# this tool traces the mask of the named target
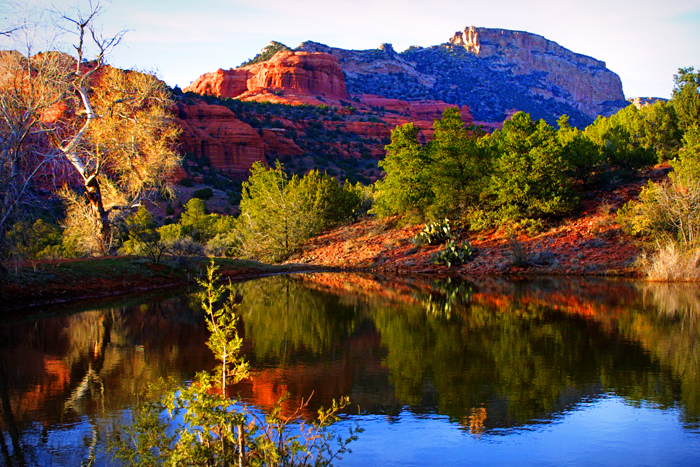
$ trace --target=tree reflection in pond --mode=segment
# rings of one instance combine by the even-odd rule
[[[630,405],[678,411],[685,430],[697,430],[700,425],[700,293],[697,286],[640,283],[628,281],[583,279],[510,281],[495,279],[465,281],[410,278],[385,280],[370,276],[320,274],[274,277],[238,284],[244,351],[251,363],[252,377],[235,388],[249,403],[267,408],[288,391],[290,411],[313,392],[309,415],[332,399],[347,394],[361,409],[360,423],[378,413],[391,417],[406,413],[446,416],[455,426],[480,437],[562,419],[600,399],[615,395]],[[146,384],[166,375],[183,382],[200,370],[210,370],[215,364],[205,344],[208,335],[195,298],[184,295],[84,310],[72,314],[2,326],[0,333],[2,427],[1,452],[5,465],[78,465],[98,453],[106,430],[134,400],[134,393]],[[105,457],[97,455],[95,465],[106,465]]]

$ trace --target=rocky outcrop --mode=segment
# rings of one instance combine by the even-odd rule
[[[569,114],[571,123],[580,127],[588,125],[599,115],[610,115],[626,105],[619,76],[607,69],[604,62],[571,51],[541,36],[526,32],[470,27],[457,33],[446,43],[425,48],[413,46],[398,54],[389,43],[373,50],[345,50],[311,42],[302,43],[296,50],[328,53],[336,56],[345,75],[348,92],[352,95],[370,94],[403,101],[440,101],[460,106],[467,105],[476,120],[487,122],[502,122],[511,108],[528,112],[536,119],[543,118],[553,125],[562,114]]]
[[[351,79],[363,76],[394,74],[404,75],[426,87],[432,87],[436,81],[435,76],[422,73],[416,69],[415,64],[403,59],[401,55],[394,50],[392,45],[387,43],[381,45],[377,50],[348,50],[330,47],[313,41],[308,41],[301,44],[297,49],[308,52],[327,53],[337,57],[341,65],[343,73]]]
[[[666,102],[669,100],[665,98],[655,97],[635,97],[628,99],[628,103],[629,102],[634,105],[639,109],[643,107],[648,105],[652,105],[658,102]]]
[[[230,110],[222,106],[199,103],[190,105],[182,104],[178,105],[178,118],[183,131],[180,138],[180,149],[182,153],[190,153],[198,158],[207,158],[213,166],[235,179],[244,180],[248,177],[250,167],[257,161],[265,161],[264,154],[264,142],[258,133],[249,125],[239,120]]]
[[[516,75],[543,75],[540,79],[534,81],[530,88],[531,94],[563,102],[569,102],[591,118],[607,113],[609,102],[625,101],[619,76],[606,68],[605,62],[581,54],[575,53],[541,36],[527,32],[485,28],[471,26],[462,31],[457,31],[448,43],[462,47],[467,51],[487,61],[489,67],[495,70],[509,70]]]
[[[229,70],[218,70],[201,76],[184,90],[206,95],[253,100],[260,94],[269,94],[302,100],[306,99],[316,102],[320,96],[331,100],[348,99],[344,77],[337,58],[327,53],[317,53],[286,51],[280,51],[267,61]]]

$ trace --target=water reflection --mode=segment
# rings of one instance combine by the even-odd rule
[[[404,413],[444,415],[465,432],[478,436],[556,420],[612,395],[632,405],[679,411],[686,429],[697,430],[700,422],[700,289],[691,285],[645,284],[626,281],[576,279],[513,281],[490,279],[472,282],[413,278],[389,281],[374,277],[326,274],[299,276],[278,276],[236,285],[244,349],[253,369],[251,378],[232,389],[257,406],[268,407],[288,392],[287,410],[296,410],[301,399],[315,393],[308,413],[342,395],[349,395],[364,416],[380,414],[395,419]],[[0,332],[0,394],[2,398],[2,455],[6,465],[77,465],[92,458],[105,465],[107,459],[98,453],[111,423],[134,402],[137,390],[164,376],[186,381],[198,370],[215,366],[206,344],[206,328],[192,294],[4,326]],[[63,430],[71,449],[56,449],[55,433]]]

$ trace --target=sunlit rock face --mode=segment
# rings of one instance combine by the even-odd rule
[[[190,153],[198,158],[207,157],[213,166],[236,179],[247,179],[249,168],[257,161],[264,161],[264,143],[258,132],[246,123],[239,120],[231,110],[223,106],[200,103],[192,105],[178,105],[178,112],[179,122],[183,130],[180,139],[180,148],[182,153]]]
[[[366,94],[407,101],[430,100],[469,107],[475,120],[485,122],[501,122],[516,110],[526,111],[536,119],[543,118],[553,125],[562,114],[570,115],[572,123],[580,127],[588,125],[599,115],[610,115],[626,105],[619,76],[607,69],[604,62],[569,50],[541,36],[526,32],[484,28],[468,27],[441,45],[426,47],[413,46],[398,54],[389,43],[372,50],[344,50],[313,42],[304,42],[296,50],[328,53],[336,56],[345,75],[348,93],[352,95]]]
[[[267,61],[229,70],[220,70],[202,75],[184,90],[206,95],[253,100],[259,95],[269,94],[276,96],[282,95],[298,99],[301,103],[320,104],[319,97],[335,100],[348,98],[343,74],[337,58],[330,54],[287,51],[280,51]]]
[[[467,51],[489,62],[489,67],[496,69],[508,69],[515,75],[541,75],[541,79],[530,87],[530,93],[534,96],[539,95],[545,98],[568,102],[593,119],[600,114],[607,114],[610,102],[625,101],[621,81],[618,75],[607,69],[605,62],[569,50],[541,36],[526,32],[499,29],[479,28],[472,26],[457,32],[448,42],[455,46],[461,46]]]

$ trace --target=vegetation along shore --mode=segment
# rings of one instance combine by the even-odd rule
[[[61,19],[76,33],[75,57],[59,51],[38,53],[18,37],[16,50],[2,52],[0,180],[0,291],[4,308],[185,285],[202,272],[207,257],[216,258],[224,276],[246,277],[281,272],[334,269],[404,274],[463,275],[623,275],[666,281],[700,280],[700,220],[700,74],[691,67],[678,69],[672,99],[625,105],[617,97],[610,106],[588,104],[573,120],[545,102],[538,103],[536,115],[511,109],[501,122],[476,122],[462,99],[473,98],[467,93],[435,96],[456,101],[403,101],[394,97],[370,97],[368,79],[348,78],[346,52],[309,42],[296,51],[276,42],[230,76],[248,76],[263,66],[323,66],[334,81],[309,82],[293,97],[282,83],[266,83],[274,92],[267,103],[242,88],[235,99],[213,91],[207,74],[188,90],[171,89],[151,74],[111,67],[105,61],[123,33],[105,37],[93,27],[100,8]],[[206,155],[207,133],[192,123],[195,113],[203,121],[215,113],[228,129],[237,128],[232,145],[248,168],[225,168]],[[493,60],[468,47],[456,36],[449,43],[420,51],[435,66],[481,66],[485,78]],[[386,43],[378,53],[353,56],[355,60],[404,60]],[[398,97],[410,96],[410,88],[394,87]],[[7,31],[6,36],[30,26],[26,24]],[[494,31],[474,29],[486,39]],[[613,94],[614,75],[605,71]],[[493,119],[498,110],[479,111]]]

